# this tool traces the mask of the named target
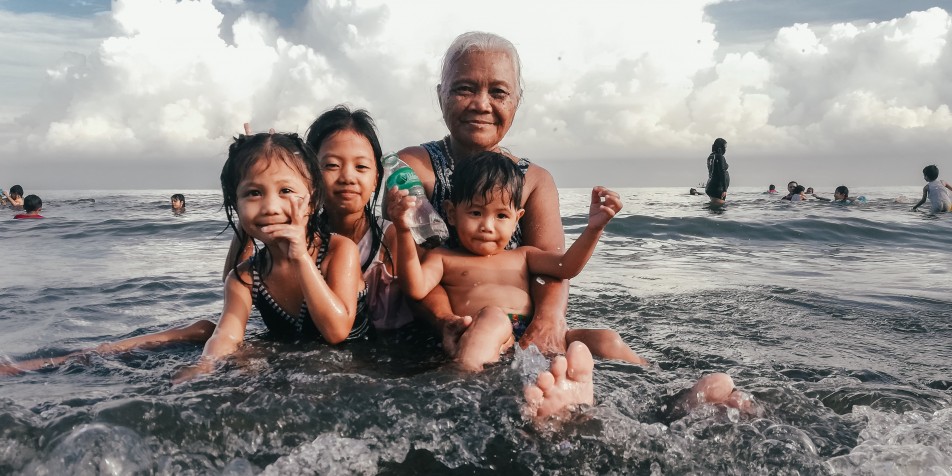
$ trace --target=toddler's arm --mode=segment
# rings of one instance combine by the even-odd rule
[[[442,260],[436,250],[429,252],[424,263],[421,263],[415,242],[410,231],[410,219],[409,214],[416,206],[416,197],[410,197],[406,191],[400,191],[395,187],[388,192],[388,213],[396,231],[397,241],[397,276],[401,287],[406,295],[414,300],[420,300],[427,296],[439,283],[442,277]]]
[[[534,248],[528,248],[526,254],[528,269],[532,274],[543,274],[565,279],[570,279],[578,275],[590,258],[605,227],[612,218],[621,210],[622,206],[619,195],[615,192],[601,186],[597,186],[592,189],[590,208],[589,224],[564,254],[556,252],[547,252]]]

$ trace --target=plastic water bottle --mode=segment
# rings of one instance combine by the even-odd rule
[[[410,196],[417,197],[417,208],[411,212],[411,223],[410,230],[415,242],[425,248],[434,248],[443,243],[449,236],[447,226],[426,197],[425,191],[419,178],[413,170],[394,153],[392,152],[384,156],[382,160],[386,177],[385,186],[388,191],[395,186],[401,190],[408,190]]]

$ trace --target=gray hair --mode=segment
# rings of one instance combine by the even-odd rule
[[[453,65],[466,53],[471,50],[483,52],[504,52],[511,59],[517,80],[516,91],[517,101],[521,100],[523,89],[523,79],[521,73],[521,63],[519,55],[514,45],[508,40],[496,34],[478,31],[471,31],[459,35],[449,46],[443,58],[441,70],[440,84],[447,84],[450,79],[450,73]]]

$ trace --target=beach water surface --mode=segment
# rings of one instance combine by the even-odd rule
[[[727,207],[713,209],[684,189],[621,189],[625,209],[608,227],[590,264],[572,284],[568,317],[569,327],[612,327],[653,364],[647,368],[610,361],[596,361],[595,406],[581,409],[563,424],[535,426],[521,416],[521,384],[545,364],[532,349],[506,357],[480,374],[462,374],[444,362],[437,340],[420,328],[380,335],[373,341],[342,346],[276,343],[260,337],[265,328],[252,317],[245,347],[213,375],[184,385],[170,386],[170,375],[199,356],[202,347],[188,344],[116,355],[88,355],[56,368],[0,379],[0,474],[753,474],[952,474],[952,217],[910,212],[922,189],[913,186],[854,189],[868,199],[866,204],[843,206],[822,202],[788,203],[753,189],[733,189]],[[45,220],[0,220],[0,361],[45,357],[203,319],[217,320],[221,305],[221,271],[229,240],[218,191],[186,191],[187,213],[173,216],[169,206],[170,191],[42,191]],[[762,416],[748,416],[711,405],[681,417],[669,411],[676,397],[701,376],[725,371],[762,406]],[[588,190],[561,190],[562,219],[571,240],[587,223]]]

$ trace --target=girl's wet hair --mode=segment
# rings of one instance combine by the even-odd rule
[[[924,177],[928,179],[929,181],[933,181],[937,179],[939,174],[939,171],[936,165],[930,165],[923,168],[923,173]]]
[[[312,245],[315,236],[327,234],[324,224],[316,211],[322,209],[324,198],[324,186],[315,152],[296,134],[272,133],[261,133],[252,135],[240,135],[235,138],[229,148],[228,156],[222,169],[220,179],[223,196],[223,203],[229,227],[233,229],[239,239],[240,249],[245,249],[251,237],[239,230],[237,207],[238,200],[237,189],[239,184],[259,161],[281,160],[292,169],[297,170],[310,186],[311,209],[306,226],[306,238],[308,246]],[[240,263],[240,253],[232,264],[233,271]],[[265,260],[256,260],[256,264],[262,265]]]
[[[844,185],[843,185],[836,187],[835,192],[836,193],[841,194],[847,197],[849,196],[849,188]]]
[[[450,200],[455,205],[465,202],[470,202],[479,197],[489,200],[497,189],[502,190],[504,196],[508,196],[509,203],[515,209],[522,208],[522,194],[524,183],[524,176],[515,162],[508,157],[500,153],[486,151],[464,160],[457,164],[453,172]]]
[[[383,232],[377,220],[376,211],[384,171],[382,163],[382,150],[380,146],[374,121],[368,112],[363,109],[352,110],[345,105],[338,105],[320,115],[309,127],[306,134],[306,143],[317,153],[324,141],[341,131],[352,131],[366,138],[372,147],[377,174],[377,178],[374,191],[370,201],[364,207],[366,219],[368,223],[372,239],[372,250],[377,250],[382,243]],[[366,271],[375,258],[375,253],[371,253],[361,266],[362,271]],[[384,246],[388,260],[391,259],[389,250]]]
[[[805,187],[801,185],[798,185],[794,188],[793,193],[803,193],[806,189]]]

